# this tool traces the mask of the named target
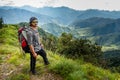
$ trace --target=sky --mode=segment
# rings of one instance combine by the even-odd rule
[[[78,10],[94,9],[104,10],[108,10],[112,11],[115,10],[119,11],[118,10],[120,11],[120,0],[0,0],[0,6],[20,6],[18,7],[22,6],[27,5],[34,7],[43,7],[48,6],[57,7],[64,6]]]

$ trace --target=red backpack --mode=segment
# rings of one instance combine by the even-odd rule
[[[29,53],[30,51],[27,41],[26,33],[28,29],[29,28],[24,27],[20,27],[18,31],[18,37],[20,44],[22,48],[25,53]]]

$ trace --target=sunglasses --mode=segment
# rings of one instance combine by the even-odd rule
[[[34,21],[31,23],[38,23],[38,21]]]

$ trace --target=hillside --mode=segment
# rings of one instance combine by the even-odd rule
[[[0,8],[0,12],[1,10],[0,17],[6,18],[5,19],[5,23],[20,23],[18,22],[28,21],[29,17],[34,16],[38,17],[40,22],[41,22],[40,24],[48,23],[51,22],[49,23],[53,22],[58,24],[67,25],[68,25],[77,21],[83,20],[94,17],[110,18],[115,19],[120,18],[120,11],[111,11],[97,10],[93,9],[85,10],[75,10],[68,7],[63,7],[65,6],[59,7],[49,7],[37,8],[29,6],[25,5],[27,6],[17,7],[5,6],[1,6]],[[9,15],[11,16],[8,16]]]
[[[56,36],[60,36],[62,34],[60,33],[67,32],[65,33],[70,33],[71,29],[67,27],[59,25],[55,23],[46,23],[48,24],[41,25],[41,28],[46,31]]]
[[[56,19],[56,23],[59,24],[67,25],[73,21],[71,20],[73,20],[79,15],[83,12],[82,11],[78,11],[67,7],[61,6],[63,7],[54,7],[56,8],[52,7],[48,7],[38,8],[33,8],[32,6],[32,8],[29,6],[24,6],[20,8],[37,13],[42,14],[53,17],[54,19],[55,21]]]
[[[30,59],[29,53],[25,55],[23,55],[19,45],[18,43],[17,36],[17,29],[18,29],[17,25],[10,25],[7,27],[0,29],[0,55],[1,53],[0,60],[0,79],[5,80],[113,80],[117,79],[116,80],[120,79],[120,74],[116,73],[112,73],[108,70],[103,69],[92,65],[93,64],[87,63],[86,63],[81,59],[75,60],[69,59],[62,55],[57,54],[59,53],[54,53],[50,51],[47,51],[48,56],[48,60],[49,58],[51,64],[47,66],[45,66],[43,65],[43,61],[41,57],[38,57],[37,59],[37,63],[36,68],[38,72],[37,75],[34,76],[29,74],[29,57]]]
[[[20,7],[23,9],[34,12],[47,15],[52,17],[58,19],[59,22],[64,24],[68,24],[68,25],[73,22],[75,21],[75,23],[78,19],[80,22],[80,20],[84,20],[89,18],[96,17],[111,18],[115,19],[120,18],[120,11],[107,11],[94,9],[82,10],[75,10],[68,7],[63,6],[61,7],[50,7],[36,8],[29,6],[22,6],[24,7]]]
[[[74,28],[75,31],[74,32],[73,31],[74,35],[79,35],[76,37],[84,37],[90,39],[91,41],[95,41],[99,44],[104,46],[108,46],[112,45],[110,46],[115,45],[118,49],[120,44],[119,42],[120,38],[119,39],[120,33],[119,35],[120,27],[119,29],[120,23],[119,24],[120,20],[120,19],[103,18],[98,17],[95,17],[87,19],[84,20],[80,20],[79,22],[79,20],[75,22],[68,26]],[[115,47],[111,47],[111,48],[115,49]],[[78,31],[80,33],[75,33]]]
[[[99,17],[106,18],[110,18],[115,19],[120,18],[120,13],[119,15],[120,11],[107,11],[94,9],[87,9],[89,10],[85,10],[83,13],[76,17],[75,21],[74,22],[78,20],[82,20],[94,17]]]
[[[98,27],[103,26],[107,24],[111,23],[115,21],[115,19],[108,18],[98,17],[93,17],[91,18],[90,18],[82,20],[77,20],[69,25],[70,26],[77,28],[81,28],[92,27],[90,28],[94,27]]]
[[[12,8],[8,9],[0,8],[0,17],[3,17],[5,23],[9,24],[13,24],[23,22],[29,22],[29,18],[33,16],[36,16],[40,22],[40,24],[49,23],[49,22],[53,22],[52,19],[52,17],[41,14],[39,14],[25,10],[17,8],[14,8],[10,9]]]
[[[34,16],[36,16],[39,20],[41,25],[42,24],[52,22],[54,22],[60,24],[66,25],[70,23],[71,23],[71,19],[74,20],[76,16],[80,14],[79,11],[74,10],[66,7],[60,7],[56,8],[48,7],[40,8],[36,8],[28,6],[18,7],[3,6],[1,7],[0,8],[1,11],[0,16],[4,18],[5,18],[5,22],[8,23],[14,23],[23,22],[29,20],[29,17]],[[9,17],[7,16],[10,15]],[[73,16],[75,17],[70,17]],[[14,20],[11,20],[12,19]]]

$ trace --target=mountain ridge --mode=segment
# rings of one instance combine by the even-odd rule
[[[110,11],[98,10],[94,9],[82,10],[77,10],[67,7],[64,6],[60,7],[47,7],[37,8],[29,6],[16,7],[6,6],[0,6],[0,9],[8,10],[9,11],[11,9],[17,9],[15,8],[20,9],[22,9],[36,14],[34,14],[35,17],[37,13],[38,14],[46,16],[52,17],[52,21],[55,23],[59,24],[68,25],[74,21],[78,20],[85,19],[93,17],[100,17],[109,18],[113,18],[117,19],[115,18],[120,18],[120,11]],[[41,20],[39,21],[44,22],[45,22],[47,21]],[[6,14],[7,16],[7,13],[2,13],[2,14]],[[13,17],[17,17],[19,16],[15,16]],[[3,15],[0,15],[0,17],[1,16]],[[24,22],[24,17],[23,20]],[[42,19],[44,19],[43,17]],[[9,21],[8,19],[7,21]],[[27,17],[27,14],[26,15]],[[12,24],[12,21],[11,22]]]

